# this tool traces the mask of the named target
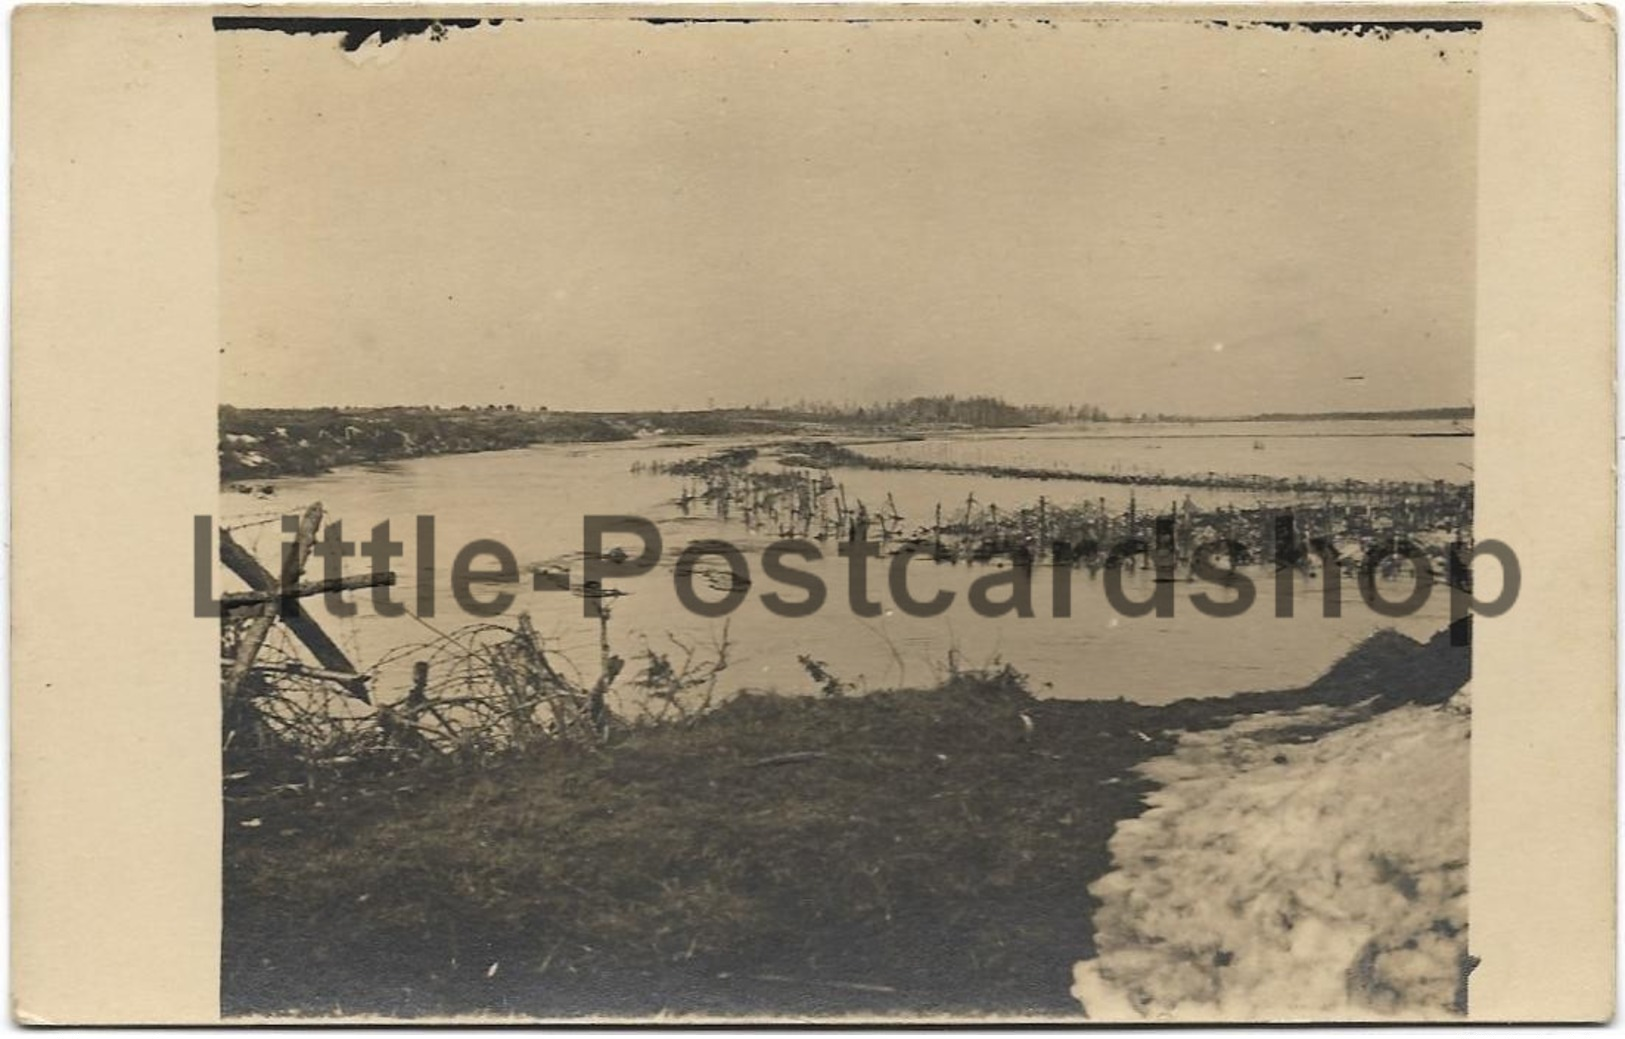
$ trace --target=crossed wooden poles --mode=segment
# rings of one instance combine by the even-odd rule
[[[321,668],[287,665],[273,668],[336,682],[351,697],[370,703],[365,678],[313,618],[300,607],[298,599],[332,592],[395,584],[395,572],[369,573],[335,579],[307,582],[301,580],[323,517],[323,506],[318,502],[308,507],[299,520],[295,542],[284,545],[280,580],[264,567],[254,555],[239,545],[226,528],[219,529],[219,558],[224,565],[250,586],[250,591],[221,595],[222,619],[245,619],[249,622],[230,661],[222,661],[225,671],[222,687],[228,700],[239,694],[273,625],[280,619],[314,656]],[[261,671],[274,669],[262,664]]]

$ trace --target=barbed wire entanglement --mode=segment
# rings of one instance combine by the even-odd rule
[[[689,724],[716,705],[718,682],[730,659],[727,627],[706,647],[668,634],[666,647],[645,643],[630,667],[611,645],[611,604],[596,588],[576,591],[594,597],[599,639],[596,666],[585,670],[545,641],[526,612],[510,623],[474,622],[445,631],[409,612],[431,637],[390,650],[365,668],[353,668],[339,654],[340,667],[312,661],[314,620],[298,611],[296,598],[321,584],[299,584],[299,569],[322,516],[319,504],[307,509],[299,540],[292,545],[279,584],[251,569],[227,531],[222,531],[222,556],[243,571],[260,574],[257,593],[230,594],[221,619],[223,749],[231,775],[271,765],[312,772],[370,761],[381,765],[416,758],[488,758],[551,742],[596,747],[643,726]],[[400,675],[410,668],[410,686],[385,698],[383,677]]]

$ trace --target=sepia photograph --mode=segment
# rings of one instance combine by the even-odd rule
[[[1599,4],[672,4],[255,5],[19,4],[10,15],[9,434],[6,511],[9,979],[13,1026],[426,1026],[927,1028],[1603,1024],[1616,1016],[1619,564],[1618,14]]]
[[[193,533],[201,616],[219,616],[222,794],[221,1013],[229,1019],[1276,1021],[1463,1020],[1472,998],[1469,830],[1472,616],[1506,611],[1517,597],[1517,558],[1474,535],[1479,22],[1258,21],[1121,15],[1084,8],[1038,17],[994,12],[803,17],[329,17],[242,12],[213,18],[219,85],[219,506]],[[1474,596],[1474,568],[1496,570],[1498,594]]]

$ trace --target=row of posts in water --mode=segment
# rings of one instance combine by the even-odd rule
[[[1361,491],[1283,504],[1198,508],[1188,495],[1162,509],[1143,509],[1133,491],[1125,509],[1112,510],[1104,498],[1061,506],[1041,496],[1035,505],[1012,510],[978,502],[973,493],[962,503],[936,505],[928,523],[912,522],[899,511],[891,494],[875,504],[852,498],[827,470],[762,471],[729,464],[685,467],[635,466],[634,471],[682,475],[683,485],[676,503],[684,516],[704,510],[722,520],[737,520],[756,533],[821,541],[877,541],[898,551],[906,547],[942,563],[1008,561],[1018,565],[1046,563],[1095,567],[1111,562],[1151,566],[1154,559],[1190,564],[1196,546],[1221,541],[1235,546],[1228,556],[1230,564],[1308,565],[1314,557],[1346,556],[1378,540],[1402,538],[1443,559],[1447,544],[1471,540],[1472,488],[1444,483],[1386,488],[1361,485]]]

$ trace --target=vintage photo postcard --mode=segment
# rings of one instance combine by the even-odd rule
[[[1615,12],[1599,5],[1406,5],[21,7],[13,20],[13,1013],[22,1023],[507,1022],[1115,1023],[1604,1021],[1614,1013],[1614,402]]]

